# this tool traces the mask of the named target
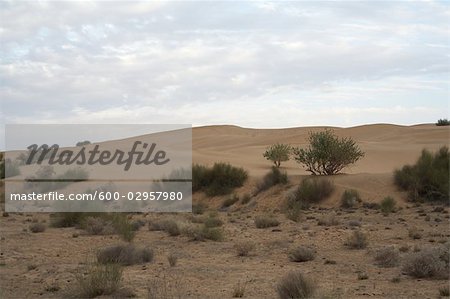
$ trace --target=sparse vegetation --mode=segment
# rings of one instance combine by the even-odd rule
[[[408,229],[408,235],[410,238],[415,240],[423,238],[422,237],[422,233],[419,229],[415,227],[410,227],[412,228]]]
[[[101,249],[97,252],[97,259],[98,263],[102,264],[106,264],[113,263],[120,264],[124,266],[152,262],[154,253],[152,249],[148,248],[138,248],[131,244],[120,245],[112,246]]]
[[[267,148],[263,155],[266,159],[272,161],[277,169],[279,166],[280,168],[281,162],[287,161],[289,160],[292,149],[291,145],[277,143]]]
[[[335,215],[336,214],[327,214],[318,219],[318,225],[321,226],[334,226],[339,225],[339,221]]]
[[[403,265],[403,271],[407,274],[413,277],[418,278],[427,278],[448,279],[449,273],[449,258],[448,247],[444,246],[440,246],[438,247],[428,247],[421,250],[421,251],[410,253],[406,258]]]
[[[268,228],[278,226],[280,223],[277,219],[272,216],[264,215],[260,215],[255,218],[255,223],[256,227],[261,229],[264,228]]]
[[[388,268],[389,267],[394,267],[398,265],[400,260],[400,256],[398,251],[394,248],[394,247],[390,246],[378,250],[375,255],[375,261],[379,266]]]
[[[363,249],[367,247],[368,243],[367,237],[362,231],[356,230],[352,233],[344,244],[346,246],[351,249]]]
[[[120,265],[116,264],[104,264],[106,265],[95,264],[88,269],[86,275],[80,274],[76,275],[76,286],[75,290],[74,295],[79,298],[94,298],[98,296],[106,295],[110,295],[119,290],[122,278],[122,269]]]
[[[177,236],[181,234],[181,232],[180,228],[178,224],[175,220],[169,219],[165,219],[167,220],[154,221],[150,221],[149,224],[149,230],[152,231],[163,231],[167,232],[170,236]]]
[[[238,256],[244,257],[245,256],[249,256],[252,250],[253,251],[255,247],[255,245],[253,242],[249,241],[241,241],[243,242],[239,242],[235,243],[235,248]]]
[[[222,202],[222,208],[227,208],[233,205],[239,201],[240,200],[238,195],[234,194],[233,195],[229,197]]]
[[[169,264],[171,267],[175,267],[177,263],[178,259],[177,255],[176,254],[171,252],[171,253],[168,254],[167,259],[169,263]]]
[[[330,180],[324,179],[304,179],[300,184],[296,190],[290,194],[287,199],[287,209],[299,208],[300,209],[308,209],[311,203],[318,203],[330,196],[334,189],[334,185]]]
[[[42,223],[34,223],[29,226],[29,230],[33,233],[37,233],[44,232],[46,229],[46,225]]]
[[[298,246],[290,251],[288,256],[290,261],[295,262],[304,262],[313,260],[315,257],[315,253],[314,249],[304,246]]]
[[[197,204],[193,204],[192,207],[192,213],[195,214],[199,215],[203,214],[206,210],[207,209],[207,205],[203,203],[199,203]]]
[[[421,155],[415,165],[405,165],[402,169],[394,171],[394,178],[395,184],[405,191],[408,191],[409,197],[412,201],[424,200],[427,201],[440,201],[449,202],[449,173],[450,155],[448,146],[443,146],[434,154],[427,150],[423,150]]]
[[[266,174],[263,178],[258,184],[256,188],[256,193],[259,193],[264,191],[276,185],[281,184],[287,184],[288,182],[288,177],[286,172],[284,172],[280,171],[280,169],[276,167],[272,167],[271,171]]]
[[[2,152],[2,156],[0,162],[0,179],[2,179],[19,175],[20,173],[19,164],[14,161],[8,158],[4,159],[3,154]]]
[[[183,234],[190,238],[193,241],[203,241],[207,240],[218,241],[222,241],[224,238],[224,234],[222,229],[217,227],[209,228],[203,225],[201,226],[193,226],[187,227],[183,230]]]
[[[281,281],[277,285],[277,292],[280,299],[291,299],[295,298],[297,299],[306,298],[310,298],[314,295],[316,287],[314,283],[308,278],[304,276],[301,272],[297,271],[293,271],[284,276]]]
[[[241,282],[237,282],[239,283],[234,287],[232,295],[233,298],[240,298],[244,297],[246,284],[244,283],[243,285]]]
[[[394,212],[395,212],[396,204],[396,202],[392,197],[388,196],[383,199],[380,204],[380,209],[382,213],[387,215],[388,214]]]
[[[436,122],[436,126],[448,126],[450,125],[450,121],[447,119],[440,119]]]
[[[351,189],[349,190],[345,190],[341,198],[341,207],[346,208],[352,208],[356,205],[362,201],[358,191],[354,190],[355,189]]]
[[[304,149],[300,148],[295,148],[293,151],[297,162],[305,166],[307,171],[311,172],[314,175],[331,175],[336,174],[349,165],[354,163],[364,156],[364,152],[357,146],[355,141],[351,138],[339,138],[330,130],[326,130],[321,132],[310,132],[309,139],[310,144],[308,148]]]
[[[248,178],[248,173],[242,168],[235,167],[227,163],[215,163],[212,168],[200,165],[193,165],[192,170],[192,192],[201,191],[205,191],[209,196],[224,195],[231,193],[236,187],[241,187]]]
[[[439,295],[442,297],[450,297],[450,287],[448,286],[444,286],[439,288]]]

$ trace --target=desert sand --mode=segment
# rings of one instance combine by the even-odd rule
[[[169,281],[171,288],[182,294],[181,298],[231,298],[237,284],[245,284],[244,298],[277,298],[276,283],[291,270],[300,269],[316,282],[318,298],[438,298],[440,287],[448,285],[448,280],[416,279],[403,274],[401,266],[386,268],[375,265],[373,258],[375,250],[385,246],[404,247],[410,252],[416,248],[445,242],[450,236],[448,206],[437,210],[430,204],[417,205],[407,201],[407,196],[394,185],[392,175],[395,169],[415,162],[424,148],[434,151],[450,142],[450,131],[448,127],[440,127],[430,124],[404,126],[378,124],[346,128],[331,128],[339,136],[352,137],[365,153],[365,157],[338,175],[329,177],[337,187],[329,198],[305,212],[299,222],[290,221],[281,211],[282,202],[287,195],[308,173],[294,161],[283,163],[281,168],[287,172],[290,182],[285,186],[276,186],[253,197],[248,204],[237,203],[226,209],[220,207],[226,196],[210,198],[199,192],[194,194],[194,202],[207,204],[209,211],[218,211],[218,216],[223,222],[225,239],[219,242],[207,241],[203,242],[191,241],[185,236],[172,237],[161,231],[151,231],[145,226],[139,229],[133,243],[151,247],[155,252],[154,262],[125,267],[123,285],[140,298],[146,298],[150,281]],[[47,228],[43,233],[31,233],[27,227],[34,221],[49,223],[49,214],[8,214],[0,218],[1,253],[0,258],[1,298],[65,298],[75,280],[77,269],[92,258],[98,248],[122,243],[117,235],[87,235],[77,228]],[[234,192],[238,195],[251,194],[260,178],[271,169],[271,163],[261,155],[266,147],[277,142],[300,146],[307,145],[308,132],[321,130],[325,127],[312,127],[281,129],[250,129],[233,126],[208,126],[193,128],[193,162],[208,165],[221,161],[242,167],[249,172],[250,177],[246,184]],[[350,210],[340,209],[339,204],[343,190],[352,188],[358,191],[364,202],[379,203],[385,196],[392,196],[400,209],[395,213],[385,216],[378,211],[360,207]],[[350,250],[342,244],[355,228],[350,221],[360,223],[358,227],[368,235],[369,246],[362,250]],[[316,252],[315,260],[302,263],[290,262],[287,256],[290,249],[298,245],[312,246]],[[157,219],[174,219],[181,223],[190,222],[190,213],[174,214],[134,214],[130,217],[148,222]],[[275,228],[257,229],[253,221],[257,215],[272,213],[282,224]],[[253,243],[256,247],[249,257],[238,257],[234,249],[235,243],[245,240]],[[339,223],[333,226],[318,226],[318,219],[333,214]],[[169,253],[176,253],[179,257],[177,265],[171,268],[166,260]],[[407,230],[416,226],[422,234],[420,239],[410,239]],[[358,279],[358,273],[367,273],[368,279]],[[398,276],[399,282],[391,282]],[[409,252],[401,253],[402,258]]]

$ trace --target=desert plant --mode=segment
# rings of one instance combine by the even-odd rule
[[[366,235],[362,232],[358,230],[357,230],[352,233],[352,234],[346,241],[344,244],[346,246],[351,249],[363,249],[367,247],[368,243],[368,241]]]
[[[447,119],[440,119],[436,122],[436,126],[448,126],[450,125],[450,121]]]
[[[255,217],[255,224],[257,228],[266,228],[278,226],[280,223],[279,221],[272,216],[262,215]]]
[[[88,234],[93,235],[102,235],[111,234],[115,233],[114,228],[111,221],[110,221],[104,217],[95,217],[89,216],[84,219],[83,220],[81,226]]]
[[[180,228],[178,224],[175,220],[169,219],[165,220],[155,221],[150,221],[149,224],[149,230],[154,231],[163,231],[167,232],[170,236],[177,236],[181,234],[181,232]]]
[[[177,255],[173,253],[169,253],[169,255],[167,257],[169,264],[171,267],[175,267],[177,263],[178,259]]]
[[[408,235],[410,238],[415,240],[423,238],[422,237],[422,232],[416,227],[412,227],[408,229]]]
[[[244,297],[246,284],[244,283],[243,285],[241,282],[237,282],[239,283],[234,287],[232,295],[233,298],[240,298]]]
[[[231,206],[237,202],[239,201],[239,196],[235,194],[233,194],[233,195],[229,197],[222,202],[222,208],[226,208]]]
[[[298,246],[290,251],[288,256],[290,261],[295,262],[304,262],[313,260],[315,257],[315,251],[311,248],[304,246]]]
[[[238,256],[243,256],[241,257],[248,256],[249,256],[251,251],[253,251],[255,247],[255,245],[253,242],[249,241],[243,241],[235,243],[235,248]]]
[[[361,199],[359,194],[356,190],[352,189],[348,190],[345,190],[341,198],[341,207],[346,208],[351,208],[355,206],[357,204],[361,202]]]
[[[206,217],[203,223],[205,227],[209,228],[218,227],[223,225],[223,221],[222,220],[218,218],[213,216],[213,215],[208,216],[210,217]]]
[[[394,247],[390,246],[378,250],[375,254],[375,261],[379,266],[388,268],[389,267],[394,267],[398,265],[399,263],[400,257],[399,253]]]
[[[450,297],[450,287],[448,286],[444,286],[439,288],[439,295],[442,297]]]
[[[405,259],[403,265],[403,271],[407,274],[413,277],[418,278],[430,278],[447,279],[449,275],[449,256],[448,249],[444,246],[437,247],[429,247],[425,248],[418,252],[414,252],[409,254]]]
[[[203,241],[207,240],[218,241],[222,241],[224,238],[224,234],[222,229],[217,227],[209,228],[204,226],[204,225],[202,226],[193,226],[185,227],[183,231],[183,234],[190,238],[193,241]]]
[[[110,295],[117,291],[120,287],[121,282],[122,278],[122,269],[120,265],[116,264],[110,264],[102,265],[96,264],[89,267],[86,275],[80,274],[82,273],[76,275],[76,281],[75,296],[79,298],[94,298],[98,296],[105,295]]]
[[[433,201],[438,200],[448,202],[449,198],[449,173],[450,155],[448,146],[443,146],[434,154],[427,150],[423,150],[421,155],[414,165],[406,165],[394,172],[394,181],[396,185],[403,190],[408,191],[409,198],[414,201],[420,200]]]
[[[256,193],[259,193],[279,184],[287,184],[288,180],[287,173],[285,172],[280,171],[280,169],[275,167],[272,167],[271,171],[266,174],[263,178],[258,184],[256,188]]]
[[[244,205],[250,202],[251,201],[251,197],[250,194],[246,193],[246,195],[245,193],[241,200],[241,204]]]
[[[324,179],[304,179],[297,188],[293,192],[288,195],[286,202],[287,208],[295,208],[296,206],[302,209],[308,209],[311,203],[317,203],[323,200],[329,196],[333,192],[334,188],[334,184],[330,180]]]
[[[91,142],[87,140],[83,141],[80,141],[75,144],[77,145],[75,146],[80,147],[91,144]]]
[[[47,229],[46,228],[45,224],[41,223],[34,223],[29,226],[29,229],[32,233],[36,233],[43,232]]]
[[[289,160],[292,149],[291,145],[277,143],[267,148],[263,155],[266,159],[272,161],[277,168],[281,166],[281,162],[287,161]]]
[[[330,130],[326,130],[321,132],[310,132],[309,137],[310,146],[306,149],[296,148],[293,151],[297,162],[304,165],[307,171],[311,172],[314,175],[332,175],[340,172],[341,170],[349,165],[354,163],[364,156],[364,152],[357,146],[355,141],[351,138],[339,138]]]
[[[295,299],[306,298],[310,298],[314,295],[316,287],[314,283],[308,278],[304,276],[301,272],[297,271],[293,271],[284,276],[281,281],[277,285],[277,292],[280,299],[290,299],[297,298]]]
[[[8,158],[4,159],[2,156],[0,163],[0,179],[4,179],[4,178],[16,176],[20,174],[19,164],[16,162]]]
[[[131,221],[130,221],[125,213],[117,213],[112,216],[112,223],[115,230],[120,236],[124,241],[130,242],[134,239],[136,232],[133,228]]]
[[[391,197],[389,196],[387,197],[385,197],[380,203],[380,209],[383,214],[388,214],[394,212],[395,212],[396,201]]]
[[[144,263],[151,262],[154,254],[152,249],[146,248],[138,248],[131,244],[127,244],[123,245],[119,245],[107,247],[102,249],[98,250],[97,255],[97,259],[98,263],[102,264],[115,263],[125,266]]]
[[[199,165],[194,165],[192,169],[192,189],[194,192],[203,190],[210,196],[222,195],[229,194],[234,188],[241,187],[248,178],[248,173],[242,168],[235,167],[227,163],[215,163],[212,168]]]
[[[95,215],[94,213],[90,214],[91,213],[75,212],[62,212],[50,215],[50,220],[51,226],[56,227],[71,227],[79,225],[81,225],[85,218]]]
[[[336,214],[328,214],[330,215],[325,215],[318,219],[318,225],[321,226],[334,226],[339,225],[339,221],[335,215]]]
[[[207,209],[207,205],[203,203],[199,203],[197,204],[193,204],[192,207],[192,213],[195,214],[199,215],[203,214],[206,210]]]

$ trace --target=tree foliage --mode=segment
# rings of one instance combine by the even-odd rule
[[[291,145],[277,143],[267,148],[263,155],[266,159],[272,161],[275,165],[276,167],[280,167],[281,163],[282,162],[287,161],[289,160],[292,149]]]
[[[436,124],[436,126],[448,126],[450,125],[450,121],[447,119],[439,119]]]
[[[319,132],[311,132],[309,135],[309,140],[310,144],[308,148],[295,148],[293,151],[295,160],[299,163],[304,165],[308,171],[315,175],[332,175],[340,172],[341,170],[349,165],[354,163],[364,156],[364,152],[361,150],[353,139],[347,137],[339,138],[330,130],[326,130]]]

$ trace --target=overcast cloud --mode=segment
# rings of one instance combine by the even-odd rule
[[[432,122],[449,115],[449,27],[450,11],[448,3],[431,1],[413,2],[376,1],[364,2],[174,2],[21,2],[1,2],[0,28],[1,50],[1,116],[4,123],[190,123],[194,125],[233,124],[248,127],[287,127],[311,125],[351,126],[359,124],[384,122],[402,124]]]

